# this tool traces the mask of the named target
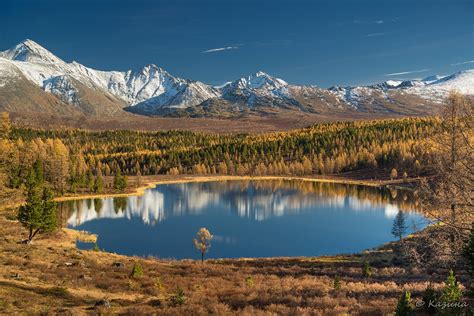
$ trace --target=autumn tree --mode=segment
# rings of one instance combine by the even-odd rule
[[[396,169],[394,167],[391,171],[390,176],[391,180],[393,180],[397,178],[398,177],[398,173]]]
[[[422,181],[419,192],[425,211],[443,223],[448,237],[443,243],[449,244],[452,260],[459,254],[462,244],[462,239],[467,236],[473,219],[473,205],[474,155],[473,148],[474,144],[473,113],[473,102],[457,92],[452,92],[449,96],[441,116],[437,131],[427,144],[433,151],[431,170],[432,176]],[[440,240],[439,249],[443,245]]]
[[[213,235],[205,228],[201,228],[197,234],[197,238],[193,239],[194,244],[196,248],[201,254],[201,260],[203,263],[205,254],[208,252],[211,246],[211,240],[213,239]]]
[[[8,112],[1,112],[0,115],[0,139],[3,138],[5,139],[8,138],[11,128],[11,124],[9,114]]]
[[[140,170],[138,169],[136,173],[136,187],[141,187],[143,183],[142,184],[143,180],[142,182],[142,176]]]
[[[60,139],[48,139],[46,142],[46,147],[47,155],[44,161],[46,167],[45,172],[46,179],[50,181],[54,188],[61,193],[65,191],[67,182],[69,175],[69,150]]]

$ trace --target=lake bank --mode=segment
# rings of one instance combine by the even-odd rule
[[[123,197],[143,195],[146,189],[150,189],[162,184],[170,184],[196,182],[229,181],[255,180],[275,180],[298,181],[316,182],[342,184],[359,185],[374,187],[379,187],[391,185],[397,185],[401,187],[407,183],[411,183],[421,180],[417,178],[386,180],[378,180],[358,179],[342,177],[331,177],[327,176],[323,177],[297,176],[214,176],[201,176],[179,175],[177,176],[149,176],[143,178],[143,184],[135,188],[129,188],[130,191],[122,193],[115,193],[111,192],[99,194],[82,193],[71,195],[67,195],[55,198],[55,201],[60,202],[81,199],[89,199],[113,197]],[[133,175],[130,180],[134,179]]]

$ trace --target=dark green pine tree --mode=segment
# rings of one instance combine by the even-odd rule
[[[43,185],[44,179],[44,175],[43,164],[40,160],[36,160],[33,166],[34,173],[35,179],[38,185]]]
[[[122,176],[120,169],[118,169],[114,177],[114,181],[113,185],[114,189],[121,191],[125,190],[125,189],[127,186],[127,178],[126,176]]]
[[[443,302],[451,304],[453,303],[457,303],[461,302],[462,294],[462,290],[460,289],[455,277],[453,270],[450,270],[449,274],[445,283],[445,286],[442,293],[441,298]]]
[[[405,235],[407,231],[407,227],[405,221],[405,214],[401,211],[399,211],[396,216],[394,220],[393,225],[391,232],[392,234],[402,242],[403,235]]]
[[[29,234],[27,243],[30,243],[37,234],[41,232],[49,232],[54,230],[57,226],[57,205],[54,201],[52,192],[47,188],[43,188],[42,181],[37,179],[37,175],[35,169],[32,169],[29,173],[26,183],[26,203],[19,208],[18,219],[23,226],[28,230]]]
[[[432,315],[436,314],[437,310],[437,308],[433,305],[439,300],[439,296],[432,286],[431,281],[423,293],[423,296],[422,301],[424,302],[423,307],[423,312],[428,315]]]
[[[94,187],[93,188],[95,193],[102,193],[103,191],[104,184],[103,179],[101,175],[98,175],[95,179],[94,183]]]
[[[404,291],[398,302],[395,312],[395,316],[402,316],[413,315],[413,307],[411,303],[411,293],[408,291]]]

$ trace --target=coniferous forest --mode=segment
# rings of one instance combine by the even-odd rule
[[[152,132],[126,131],[114,131],[96,132],[80,130],[42,130],[13,127],[6,128],[1,143],[1,165],[6,166],[3,177],[6,186],[13,189],[20,187],[28,172],[36,163],[40,165],[49,184],[59,193],[85,188],[93,189],[102,176],[133,176],[166,174],[225,175],[319,175],[334,174],[368,168],[395,168],[400,176],[418,176],[429,161],[431,153],[424,139],[432,134],[439,122],[437,118],[407,118],[375,121],[343,122],[320,124],[294,131],[252,135],[246,134],[211,134],[182,131]],[[3,126],[9,126],[8,117],[3,115]]]

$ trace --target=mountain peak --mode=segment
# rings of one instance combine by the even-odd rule
[[[237,85],[238,84],[240,88],[248,88],[253,89],[268,88],[277,89],[287,85],[285,81],[281,79],[273,77],[262,71],[257,71],[257,72],[245,78],[240,78],[242,79],[237,80]]]
[[[14,47],[1,53],[2,56],[8,59],[15,61],[29,62],[40,63],[49,63],[51,64],[64,62],[39,44],[34,41],[29,39],[25,39]]]
[[[265,76],[266,77],[271,77],[266,73],[265,72],[258,70],[260,71],[258,71],[252,75],[250,76],[253,77],[261,77]]]

